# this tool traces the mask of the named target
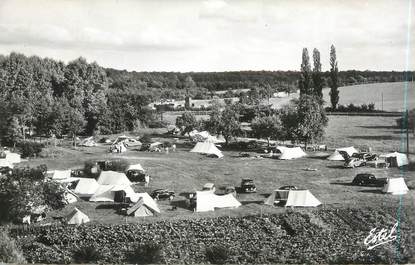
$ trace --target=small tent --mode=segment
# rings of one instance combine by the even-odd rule
[[[68,224],[72,224],[79,225],[85,223],[90,222],[90,220],[88,216],[75,207],[73,211],[66,217],[67,221]]]
[[[4,158],[5,159],[0,159],[0,168],[2,167],[6,167],[13,168],[13,164],[9,162],[9,161]]]
[[[77,200],[78,196],[73,192],[72,191],[67,189],[64,194],[64,202],[65,204],[69,204],[77,202]]]
[[[304,207],[316,207],[322,203],[308,190],[274,190],[268,198],[263,202],[268,205],[273,205],[277,201],[285,201],[285,206]]]
[[[404,166],[409,164],[409,161],[407,156],[406,155],[406,154],[395,152],[393,153],[385,154],[380,156],[380,157],[385,159],[386,162],[390,163],[390,166],[393,167],[399,167]]]
[[[133,165],[129,165],[126,171],[132,170],[145,171],[141,165],[139,164],[135,164]]]
[[[151,143],[149,146],[149,151],[153,151],[160,150],[160,149],[162,145],[162,143],[160,142],[154,142],[156,143]]]
[[[214,211],[216,207],[217,208],[236,208],[240,206],[241,206],[241,204],[232,194],[220,195],[216,195],[211,191],[197,191],[196,194],[196,212]]]
[[[299,147],[294,147],[292,148],[288,148],[282,149],[282,153],[279,159],[284,160],[294,159],[306,156],[307,154]]]
[[[389,178],[382,191],[382,192],[386,193],[390,193],[393,195],[402,195],[407,193],[408,192],[408,188],[403,178],[401,177],[399,178]]]
[[[129,198],[133,201],[136,201],[136,204],[131,207],[131,208],[127,210],[127,215],[132,215],[136,217],[153,216],[155,212],[156,213],[160,213],[160,209],[158,207],[156,202],[152,199],[148,193],[136,193],[133,198]]]
[[[336,161],[344,161],[344,160],[343,156],[339,153],[339,151],[343,151],[347,152],[349,156],[351,156],[355,153],[359,153],[359,151],[352,146],[351,147],[347,147],[335,149],[335,150],[328,158],[327,156],[327,160]]]
[[[117,172],[113,171],[101,171],[100,175],[97,181],[99,185],[130,185],[132,184],[124,173]]]
[[[95,193],[90,197],[89,201],[96,202],[113,202],[115,201],[120,202],[124,201],[125,198],[131,198],[135,196],[134,194],[135,194],[134,190],[132,189],[130,185],[99,185],[99,186]]]
[[[222,152],[211,142],[198,142],[195,146],[190,152],[192,152],[204,154],[209,155],[213,155],[219,158],[222,158],[223,156]]]
[[[6,157],[5,159],[12,164],[19,163],[21,162],[21,155],[16,153],[12,153],[8,151],[5,151]]]
[[[82,146],[86,147],[90,147],[97,146],[97,145],[92,136],[84,139],[83,139],[79,145]]]
[[[79,178],[79,180],[74,190],[74,193],[78,195],[80,197],[91,197],[97,190],[99,186],[99,185],[95,179],[93,178]]]
[[[71,176],[71,170],[54,170],[52,173],[52,179],[54,180],[58,180],[69,179]]]

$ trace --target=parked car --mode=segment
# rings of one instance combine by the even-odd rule
[[[352,182],[353,185],[365,186],[369,186],[382,187],[386,184],[387,180],[387,178],[375,178],[377,177],[373,174],[369,173],[360,173],[356,175]]]
[[[234,186],[228,185],[230,186],[226,186],[225,189],[224,194],[232,194],[235,198],[237,195],[236,188]]]
[[[378,155],[374,153],[365,152],[361,152],[359,153],[354,153],[352,156],[352,158],[356,158],[367,161],[373,161],[378,160]]]
[[[135,182],[146,182],[146,175],[144,171],[139,170],[131,169],[133,170],[128,170],[126,173],[126,175],[130,181]]]
[[[168,199],[169,200],[173,200],[175,196],[175,193],[176,192],[165,189],[156,189],[151,193],[151,197],[155,200],[164,200]]]
[[[280,190],[295,190],[299,189],[295,186],[289,185],[285,185],[287,186],[283,186],[278,189]]]
[[[213,193],[216,189],[216,188],[214,183],[207,183],[203,186],[202,190],[205,191],[213,191]]]
[[[344,166],[346,168],[353,168],[357,167],[366,166],[366,161],[365,159],[353,156],[351,156],[345,151],[338,151],[343,157],[345,161]]]
[[[246,179],[242,179],[241,184],[241,192],[247,193],[251,193],[256,192],[256,187],[253,180],[252,179],[244,178]]]

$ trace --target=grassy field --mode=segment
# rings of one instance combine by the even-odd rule
[[[308,189],[323,203],[323,207],[399,207],[399,197],[380,193],[378,188],[357,187],[348,185],[355,175],[360,172],[372,172],[381,177],[390,177],[403,175],[411,188],[415,188],[415,171],[404,172],[396,168],[384,169],[367,168],[349,169],[342,169],[342,162],[336,162],[314,157],[315,153],[309,152],[309,157],[288,161],[265,158],[240,158],[236,151],[224,151],[225,158],[221,159],[208,158],[204,156],[188,152],[193,145],[182,139],[178,143],[178,150],[174,153],[153,153],[130,150],[123,154],[108,154],[108,146],[68,148],[59,148],[58,152],[59,156],[55,158],[34,159],[24,163],[28,165],[47,164],[49,169],[81,168],[86,160],[92,159],[115,158],[124,158],[133,163],[140,163],[151,176],[150,186],[146,188],[139,186],[134,187],[136,191],[145,191],[150,192],[157,188],[166,188],[174,190],[178,195],[171,204],[167,201],[160,201],[161,215],[156,217],[142,218],[125,217],[117,214],[112,204],[101,203],[77,202],[58,212],[52,212],[49,216],[62,216],[66,214],[76,206],[87,213],[93,221],[106,223],[151,221],[156,219],[189,218],[229,215],[235,216],[260,213],[272,213],[285,211],[285,209],[266,206],[260,203],[275,189],[284,185],[292,185]],[[353,145],[357,147],[362,146],[371,146],[374,151],[381,152],[398,150],[401,144],[399,130],[393,127],[394,119],[389,117],[360,117],[330,116],[325,143],[332,149],[339,147]],[[243,206],[234,210],[222,210],[206,213],[194,213],[186,208],[184,194],[198,190],[207,182],[213,182],[219,187],[226,185],[239,186],[240,180],[245,177],[254,178],[259,192],[252,194],[241,194],[239,198]],[[414,193],[412,189],[402,200],[403,206],[412,208],[414,203]],[[304,171],[308,168],[317,168],[317,171]],[[172,206],[177,206],[177,210],[171,211]],[[174,139],[157,138],[162,141]],[[415,141],[411,138],[412,146]]]

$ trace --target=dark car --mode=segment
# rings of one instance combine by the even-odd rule
[[[287,186],[283,186],[278,189],[280,190],[295,190],[299,189],[295,186],[289,185],[285,185]]]
[[[155,200],[163,200],[167,199],[169,200],[173,200],[175,196],[175,193],[176,192],[165,189],[156,189],[158,190],[154,190],[151,194],[151,197]]]
[[[342,155],[345,161],[344,163],[344,167],[347,168],[352,168],[366,166],[366,160],[362,158],[354,156],[350,156],[346,151],[339,150],[338,152]],[[352,154],[355,155],[357,154]]]
[[[134,170],[128,170],[126,173],[126,175],[130,181],[135,182],[145,182],[146,180],[145,178],[146,174],[142,171],[132,169]]]
[[[224,190],[224,194],[232,194],[235,198],[237,195],[236,188],[233,186],[229,185],[227,186],[226,186]]]
[[[357,158],[361,160],[370,161],[374,161],[378,159],[378,155],[373,153],[365,152],[362,152],[358,153],[354,153],[352,156],[352,158]]]
[[[251,193],[256,192],[256,187],[253,180],[251,179],[242,179],[241,184],[241,192],[247,193]]]
[[[361,173],[356,175],[352,182],[353,185],[365,186],[369,186],[382,187],[386,184],[386,178],[375,178],[377,177],[373,174],[369,173]]]

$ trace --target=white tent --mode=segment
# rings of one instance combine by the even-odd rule
[[[211,142],[198,142],[195,146],[190,152],[200,153],[210,155],[214,155],[218,157],[219,158],[223,157],[223,155],[221,151]]]
[[[126,171],[132,170],[145,171],[141,165],[139,164],[135,164],[133,165],[129,165]]]
[[[52,174],[52,179],[55,180],[60,180],[67,179],[71,177],[71,170],[54,170]]]
[[[335,150],[327,159],[327,160],[338,161],[344,161],[344,160],[343,156],[339,153],[339,151],[343,151],[347,152],[349,156],[351,156],[355,153],[359,153],[359,151],[352,146],[351,147],[347,147],[335,149]]]
[[[100,175],[97,181],[99,185],[130,185],[132,184],[124,173],[117,172],[113,171],[101,171]]]
[[[99,185],[99,186],[95,193],[90,197],[89,201],[96,202],[114,202],[116,192],[119,191],[124,191],[125,193],[125,197],[134,198],[135,194],[134,190],[128,185]]]
[[[395,167],[400,167],[406,165],[410,164],[409,163],[408,156],[407,158],[406,154],[396,152],[392,153],[386,154],[379,156],[387,161],[390,161],[390,166]]]
[[[270,196],[264,201],[265,204],[270,205],[274,205],[275,201],[286,201],[285,206],[306,207],[315,207],[321,204],[321,202],[308,190],[274,190]]]
[[[279,159],[286,160],[290,159],[294,159],[306,156],[307,154],[299,147],[294,147],[292,148],[288,148],[282,149],[282,153]]]
[[[196,212],[214,211],[216,207],[217,208],[236,208],[242,205],[241,204],[232,194],[223,195],[219,196],[220,195],[216,195],[211,191],[197,191],[196,194]]]
[[[6,167],[13,168],[13,164],[8,161],[9,160],[4,159],[0,159],[0,167]]]
[[[151,143],[149,147],[149,151],[154,151],[162,145],[162,143],[160,142],[154,142],[156,143]]]
[[[382,192],[386,193],[390,193],[393,195],[402,195],[407,193],[409,189],[408,188],[403,178],[401,177],[399,178],[389,178],[382,191]]]
[[[137,217],[140,216],[152,216],[155,212],[160,214],[160,210],[156,202],[152,199],[148,193],[137,193],[132,197],[129,198],[134,202],[136,202],[136,204],[129,209],[128,208],[127,215],[133,215]]]
[[[72,224],[79,225],[85,223],[90,222],[90,220],[88,216],[75,207],[75,209],[66,217],[67,221],[68,224]]]
[[[94,140],[92,135],[91,137],[90,137],[83,139],[79,145],[82,146],[88,147],[97,146],[96,142]]]
[[[95,179],[93,178],[79,178],[79,181],[76,186],[74,190],[74,193],[78,195],[80,197],[91,197],[97,190],[99,186],[99,185]]]
[[[71,191],[70,190],[66,190],[65,194],[64,195],[64,203],[68,204],[75,203],[77,200],[78,196]]]
[[[16,163],[20,163],[21,162],[21,158],[20,154],[8,152],[4,152],[6,153],[6,157],[5,159],[12,164]]]

